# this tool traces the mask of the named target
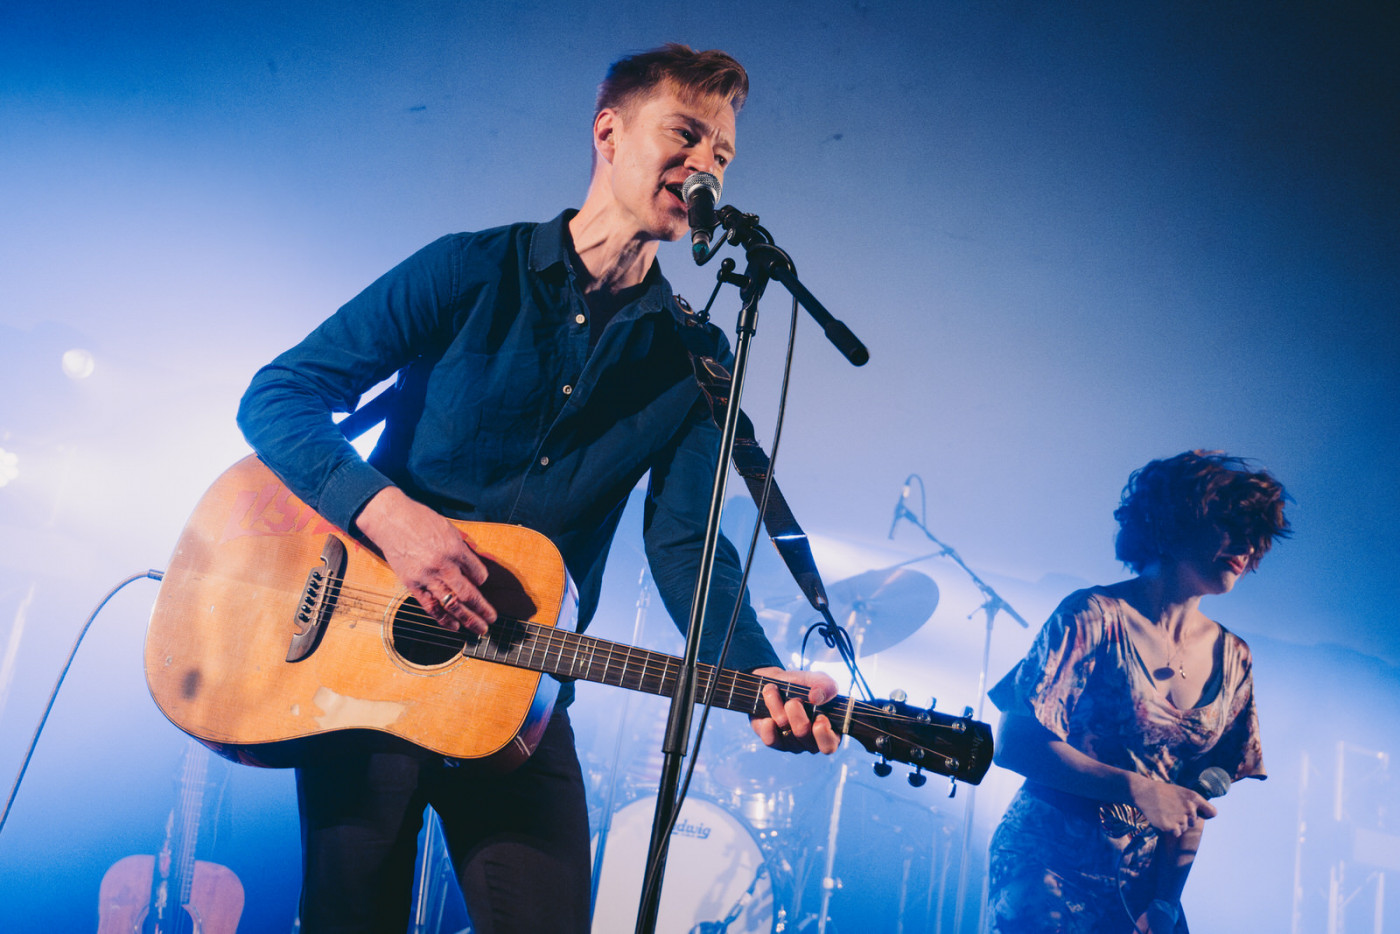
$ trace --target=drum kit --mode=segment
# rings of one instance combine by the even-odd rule
[[[834,857],[843,842],[865,862],[885,857],[894,861],[882,875],[899,881],[884,910],[904,912],[906,905],[933,903],[914,888],[909,864],[915,859],[930,860],[936,845],[928,806],[886,794],[874,817],[861,811],[842,822],[842,809],[859,811],[860,789],[847,783],[852,768],[842,761],[768,753],[743,719],[722,711],[709,718],[691,786],[672,834],[657,927],[659,934],[775,934],[786,931],[827,932],[921,929],[893,919],[887,924],[864,917],[853,919],[842,908],[856,908],[859,885]],[[616,934],[634,929],[652,826],[664,717],[629,716],[626,705],[610,762],[579,749],[594,810],[594,934]],[[914,633],[933,615],[940,592],[929,576],[903,566],[863,573],[832,584],[826,590],[835,619],[847,630],[858,657],[886,650]],[[774,645],[815,661],[836,660],[836,651],[811,635],[804,614],[805,601],[784,600],[755,602]],[[873,851],[858,839],[866,829],[877,830],[886,842],[901,837],[900,812],[911,829],[917,824],[923,846],[880,845]],[[861,877],[881,867],[862,865]]]

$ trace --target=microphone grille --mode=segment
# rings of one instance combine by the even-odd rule
[[[1208,799],[1223,796],[1230,788],[1232,781],[1229,775],[1222,767],[1212,766],[1202,771],[1196,782],[1197,790]]]
[[[694,172],[684,182],[681,189],[681,196],[683,201],[689,202],[691,194],[696,188],[703,187],[709,190],[716,202],[720,199],[722,188],[720,182],[713,174],[704,172]]]

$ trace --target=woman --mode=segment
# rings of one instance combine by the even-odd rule
[[[1137,576],[1119,583],[1080,591],[1067,597],[1042,629],[1028,654],[989,694],[1003,713],[995,762],[1026,777],[992,838],[989,882],[991,930],[1003,934],[1094,932],[1170,934],[1187,931],[1178,900],[1207,819],[1217,811],[1194,787],[1204,769],[1220,767],[1233,779],[1264,776],[1247,645],[1198,609],[1202,596],[1228,593],[1241,575],[1255,569],[1276,538],[1288,537],[1284,489],[1271,475],[1218,452],[1193,451],[1150,463],[1131,475],[1114,516],[1120,524],[1115,553]]]

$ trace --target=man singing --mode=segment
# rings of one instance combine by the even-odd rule
[[[686,319],[656,261],[657,245],[689,231],[680,185],[695,171],[722,177],[735,152],[735,120],[747,94],[747,74],[730,55],[672,44],[616,61],[600,87],[592,129],[594,168],[584,204],[551,220],[441,237],[389,271],[300,342],[257,373],[242,401],[238,423],[264,463],[319,514],[374,545],[409,592],[441,626],[486,634],[497,614],[481,592],[487,568],[448,517],[526,525],[550,537],[579,588],[581,630],[596,609],[606,555],[628,494],[649,470],[644,515],[644,544],[658,590],[673,620],[688,620],[720,435],[701,397],[681,329],[700,328],[707,355],[725,360],[729,346],[719,329]],[[476,932],[586,932],[589,918],[590,854],[585,794],[566,708],[573,694],[566,682],[539,746],[523,765],[505,776],[360,734],[327,747],[297,770],[304,855],[302,923],[305,932],[403,931],[409,919],[417,837],[425,804],[438,812]],[[733,600],[745,601],[725,666],[798,682],[816,704],[835,696],[835,683],[817,672],[784,671],[738,587],[740,573],[733,545],[721,540],[700,658],[714,662]],[[768,687],[768,716],[752,720],[764,743],[779,750],[833,752],[839,742],[830,725]],[[396,372],[400,375],[381,437],[367,462],[345,441],[331,414],[355,409],[362,393]]]

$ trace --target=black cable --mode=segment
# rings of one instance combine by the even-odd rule
[[[1137,918],[1128,904],[1123,876],[1123,870],[1128,850],[1136,845],[1139,840],[1150,835],[1155,836],[1156,832],[1155,828],[1148,826],[1135,828],[1131,833],[1123,849],[1119,851],[1115,865],[1115,882],[1120,903],[1129,921],[1130,928],[1134,931],[1138,931]]]
[[[81,643],[92,623],[108,602],[127,585],[139,579],[147,578],[158,581],[163,579],[164,573],[153,569],[127,577],[106,594],[93,610],[82,627],[55,684],[44,711],[31,740],[4,807],[0,812],[0,832],[3,830],[18,791],[36,748],[39,738],[56,701],[57,695],[72,664]]]

